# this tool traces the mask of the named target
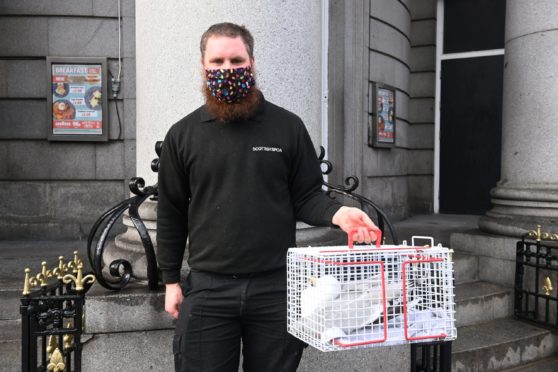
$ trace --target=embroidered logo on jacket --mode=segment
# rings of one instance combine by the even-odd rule
[[[281,153],[282,151],[282,149],[278,147],[274,147],[258,146],[259,147],[254,147],[253,146],[252,151],[257,152],[262,152],[260,151],[269,152],[276,152]]]

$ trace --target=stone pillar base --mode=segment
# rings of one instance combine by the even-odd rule
[[[116,236],[113,242],[107,242],[103,259],[106,271],[111,262],[117,259],[124,259],[130,262],[132,266],[133,278],[140,280],[147,280],[147,261],[144,248],[139,235],[127,212],[125,212],[122,222],[127,228],[125,232]],[[152,243],[156,252],[156,211],[157,203],[148,199],[142,203],[139,209],[139,214],[148,231]],[[111,275],[107,273],[107,278]]]
[[[557,230],[558,214],[558,185],[552,184],[546,185],[532,185],[509,187],[511,186],[499,186],[492,190],[491,194],[494,207],[479,219],[479,226],[483,231],[500,235],[519,237],[528,231],[536,229],[536,225],[541,225],[544,231],[553,232]]]

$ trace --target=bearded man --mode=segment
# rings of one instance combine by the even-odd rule
[[[243,356],[243,370],[257,372],[296,371],[305,344],[287,333],[286,302],[286,254],[289,247],[295,246],[296,221],[300,220],[312,225],[323,226],[337,225],[345,231],[358,230],[354,240],[370,243],[376,237],[370,230],[377,228],[360,209],[346,207],[327,197],[322,190],[322,176],[314,147],[302,121],[294,114],[267,101],[255,84],[254,38],[245,27],[230,23],[220,23],[212,26],[203,34],[200,45],[206,103],[171,127],[165,139],[160,160],[157,236],[159,264],[166,287],[165,310],[172,316],[178,319],[173,344],[176,371],[238,372],[241,348]],[[190,273],[182,283],[179,275],[188,238]]]

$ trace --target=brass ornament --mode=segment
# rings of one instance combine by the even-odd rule
[[[73,349],[74,345],[73,346],[74,340],[74,336],[71,334],[65,334],[63,337],[63,341],[64,349],[67,350]],[[70,323],[67,323],[66,328],[68,329],[72,328]]]
[[[42,269],[40,273],[33,277],[28,277],[30,278],[25,280],[29,283],[30,287],[34,287],[39,285],[45,288],[48,284],[48,278],[52,277],[52,272],[46,269],[46,261],[44,261],[40,264],[42,265]],[[26,292],[25,284],[24,286],[24,294],[29,294],[30,292],[28,287]],[[27,278],[27,274],[30,273],[30,269],[25,270],[26,274],[26,278]]]
[[[550,277],[547,276],[544,282],[544,284],[542,288],[546,296],[550,296],[553,290],[554,290]]]
[[[62,280],[64,276],[68,270],[68,268],[67,264],[64,263],[64,256],[59,256],[59,263],[57,267],[52,270],[52,274],[56,276],[58,280]]]
[[[77,266],[77,272],[76,276],[71,274],[67,274],[63,277],[63,281],[66,285],[72,282],[75,284],[75,291],[82,291],[84,288],[84,284],[89,283],[94,283],[96,279],[93,274],[89,274],[84,277],[83,274],[83,263],[79,262]],[[72,263],[76,261],[72,261]]]
[[[46,350],[46,352],[50,355],[58,348],[58,344],[56,339],[57,337],[53,335],[52,334],[49,338],[48,343]]]
[[[75,251],[73,252],[74,256],[73,260],[68,263],[67,265],[67,269],[70,270],[71,269],[74,274],[77,273],[79,264],[83,264],[82,260],[79,257],[78,251]]]
[[[64,360],[62,354],[58,348],[56,348],[53,352],[50,358],[49,363],[47,366],[47,371],[52,372],[61,372],[65,371],[65,365]]]
[[[36,278],[31,278],[30,275],[31,269],[29,268],[25,268],[24,272],[25,272],[24,284],[23,288],[22,295],[25,296],[29,295],[31,293],[30,289],[38,284],[36,280]],[[31,284],[32,279],[34,279],[35,284]]]
[[[32,285],[36,285],[37,281],[40,285],[40,286],[45,287],[48,285],[48,278],[54,277],[52,271],[48,270],[47,269],[47,264],[44,260],[41,264],[42,268],[41,272],[35,276],[36,282],[32,277],[31,282]]]
[[[526,236],[535,239],[538,243],[542,240],[547,240],[554,241],[558,240],[558,234],[556,233],[551,233],[543,232],[541,229],[541,225],[537,225],[537,226],[536,230],[532,230],[528,231]]]

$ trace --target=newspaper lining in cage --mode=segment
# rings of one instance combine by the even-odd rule
[[[448,341],[456,338],[454,299],[452,251],[445,247],[433,246],[432,237],[430,246],[415,246],[413,237],[413,246],[402,245],[360,246],[353,249],[347,246],[290,248],[287,257],[288,329],[289,333],[322,351],[328,351],[419,342]]]

